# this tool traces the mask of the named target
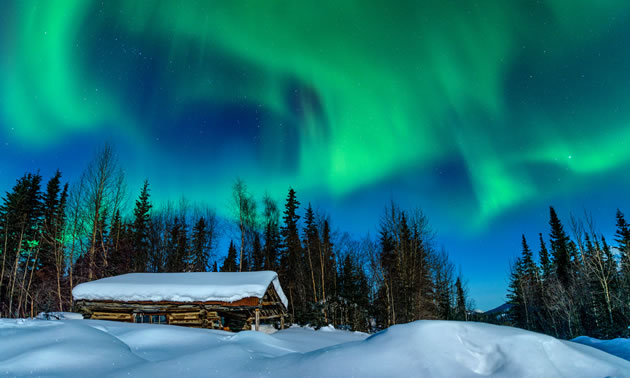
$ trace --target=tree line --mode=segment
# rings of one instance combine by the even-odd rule
[[[552,335],[557,337],[568,338],[584,335],[600,338],[628,337],[628,326],[630,319],[630,227],[621,211],[617,209],[614,241],[610,244],[596,228],[591,216],[587,214],[581,218],[571,216],[568,231],[560,220],[553,207],[550,207],[549,232],[548,239],[541,233],[538,238],[538,261],[534,258],[530,243],[522,236],[522,253],[511,267],[507,302],[511,305],[506,321],[511,325]]]
[[[434,236],[427,218],[420,210],[405,211],[392,202],[381,215],[378,238],[355,238],[331,227],[330,218],[309,205],[302,207],[295,191],[290,187],[282,208],[268,194],[257,200],[243,180],[236,180],[232,187],[231,216],[219,217],[212,209],[182,200],[157,207],[152,202],[150,184],[145,180],[130,211],[125,207],[127,195],[124,173],[111,146],[106,145],[99,151],[75,184],[63,183],[60,170],[44,185],[40,173],[25,173],[0,202],[0,317],[28,317],[43,311],[68,311],[72,309],[72,288],[82,282],[132,272],[276,271],[289,301],[289,312],[292,322],[317,326],[329,324],[354,330],[369,331],[419,319],[467,319],[469,305],[465,284],[444,250],[435,248]],[[226,254],[218,252],[219,240],[231,240]]]

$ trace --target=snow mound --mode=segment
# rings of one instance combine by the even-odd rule
[[[362,341],[330,347],[304,354],[294,365],[311,376],[366,376],[477,377],[481,376],[502,377],[597,377],[612,376],[621,377],[630,376],[630,363],[608,354],[570,342],[558,340],[552,337],[518,329],[472,322],[432,321],[420,321],[391,327]],[[288,367],[278,376],[291,376]]]
[[[91,320],[62,320],[56,321],[0,319],[0,375],[89,376],[141,376],[164,377],[182,376],[191,377],[213,376],[224,377],[345,377],[349,376],[378,377],[630,377],[630,362],[584,345],[518,329],[471,322],[424,321],[395,326],[369,337],[364,334],[337,330],[331,327],[320,330],[296,327],[271,334],[250,331],[238,333],[160,325],[123,323]]]
[[[616,356],[624,359],[630,361],[630,339],[620,338],[609,340],[601,340],[585,336],[579,336],[571,341],[596,348]]]
[[[72,293],[75,300],[111,300],[127,302],[147,301],[200,302],[211,301],[234,302],[249,297],[262,298],[271,283],[275,289],[286,308],[288,301],[282,290],[276,273],[271,271],[259,271],[257,272],[198,272],[176,273],[133,273],[110,277],[80,284],[73,289]]]
[[[76,320],[83,319],[83,315],[79,313],[69,312],[42,312],[38,314],[36,318],[42,320],[53,320],[72,319]]]
[[[129,346],[123,342],[97,329],[84,325],[82,321],[32,321],[0,319],[0,375],[15,376],[33,375],[40,376],[64,376],[71,377],[108,375],[113,369],[124,368],[144,362],[144,360],[130,352]]]

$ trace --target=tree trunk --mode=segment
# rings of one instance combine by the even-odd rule
[[[7,230],[8,224],[8,218],[7,216],[7,220],[5,223],[5,234],[3,252],[2,267],[0,271],[0,295],[2,292],[2,286],[4,278],[5,269],[5,265],[7,253],[8,239],[8,234]],[[0,315],[1,317],[1,313],[0,311]]]
[[[312,263],[310,247],[310,243],[307,243],[307,248],[309,264],[312,282],[314,301],[316,303],[318,302],[317,297],[315,280],[314,275],[314,271]]]
[[[9,314],[11,317],[13,297],[14,295],[15,283],[17,279],[18,270],[19,264],[19,260],[21,252],[21,248],[23,239],[24,229],[24,224],[23,222],[18,245],[16,253],[16,258],[14,264],[12,276],[11,288],[10,292],[9,301]]]
[[[321,295],[322,301],[324,304],[326,303],[325,280],[325,273],[324,258],[322,250],[322,244],[320,241],[319,246],[320,265],[321,277]],[[327,307],[323,306],[322,309],[324,317],[326,323],[328,323],[328,317],[327,313],[326,308]]]
[[[239,272],[243,271],[242,270],[243,261],[245,237],[244,224],[242,212],[242,210],[241,209],[241,214],[239,217],[240,226],[241,238],[240,252],[239,267]]]

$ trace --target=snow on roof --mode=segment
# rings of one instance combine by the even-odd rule
[[[77,285],[72,291],[75,300],[109,300],[127,302],[143,301],[202,302],[210,301],[233,302],[249,297],[262,298],[270,284],[273,284],[284,306],[288,308],[288,301],[282,290],[276,273],[272,271],[260,271],[256,272],[198,272],[176,273],[132,273],[105,278]]]

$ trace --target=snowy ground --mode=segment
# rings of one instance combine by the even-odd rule
[[[293,328],[271,334],[259,332],[243,332],[236,334],[228,332],[160,325],[134,324],[86,320],[22,320],[0,319],[0,375],[68,376],[125,376],[180,377],[211,376],[240,377],[370,377],[479,377],[630,377],[630,362],[587,346],[517,329],[470,322],[421,321],[392,327],[385,331],[371,336],[325,328],[317,331],[303,328]]]
[[[596,348],[630,361],[630,339],[624,339],[620,338],[609,340],[601,340],[585,336],[579,336],[571,341],[590,346]]]

